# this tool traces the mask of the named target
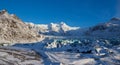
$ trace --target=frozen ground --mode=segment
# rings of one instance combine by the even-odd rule
[[[78,39],[80,40],[72,39],[60,39],[62,38],[58,39],[53,39],[53,38],[51,39],[46,39],[43,41],[37,43],[27,44],[17,44],[12,46],[16,47],[20,47],[34,50],[35,51],[39,54],[43,61],[42,63],[45,65],[120,65],[120,50],[119,39],[117,39],[117,43],[114,39],[114,41],[106,40],[90,40],[82,39],[84,40]],[[111,43],[112,42],[114,43]]]
[[[23,48],[11,47],[0,47],[0,65],[43,65],[42,62],[42,60],[40,56],[35,52],[31,50]]]

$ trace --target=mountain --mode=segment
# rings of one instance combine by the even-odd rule
[[[8,47],[7,44],[0,44],[0,65],[120,65],[120,20],[119,18],[113,18],[107,22],[96,25],[88,28],[84,28],[74,27],[69,26],[63,22],[59,23],[42,24],[26,23],[25,23],[21,20],[15,15],[13,14],[9,14],[6,10],[2,10],[0,13],[0,43],[9,43],[7,42],[13,43],[17,43]],[[39,34],[52,35],[54,36],[43,36]],[[97,37],[107,37],[105,38],[95,38]],[[25,42],[31,42],[31,44],[27,43]],[[75,38],[75,36],[79,37],[80,38]],[[41,41],[39,42],[34,42],[36,41]],[[26,44],[21,44],[21,43],[25,43]]]
[[[86,31],[85,34],[85,35],[89,36],[100,37],[120,37],[120,19],[118,18],[113,18],[107,22],[99,24],[95,26],[88,28],[90,29]]]
[[[47,35],[51,35],[55,36],[53,35],[58,36],[70,36],[85,37],[119,37],[120,35],[120,19],[118,18],[113,18],[111,19],[107,22],[98,24],[94,26],[86,28],[74,27],[72,27],[63,22],[59,23],[55,23],[45,24],[38,24],[30,23],[26,23],[29,27],[29,28],[38,32],[41,34]]]
[[[30,29],[29,28],[23,21],[22,23],[22,19],[21,21],[17,16],[13,14],[9,14],[6,10],[2,10],[0,13],[0,43],[17,43],[30,42],[34,42],[39,40],[43,38],[41,38],[41,35],[40,35],[36,32]]]
[[[26,23],[29,27],[31,29],[37,31],[42,34],[49,35],[59,35],[57,36],[64,35],[76,35],[74,33],[79,31],[80,28],[78,27],[72,27],[67,25],[66,23],[62,22],[61,23],[57,23],[43,24],[38,24],[30,23]],[[77,31],[76,32],[76,30],[77,30]]]

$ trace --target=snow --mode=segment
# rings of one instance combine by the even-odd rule
[[[99,39],[97,38],[93,40],[91,39],[83,38],[75,39],[63,38],[59,38],[58,36],[58,39],[51,37],[53,38],[46,39],[43,41],[37,43],[29,44],[17,44],[13,46],[16,47],[20,47],[29,49],[33,49],[38,53],[39,53],[43,60],[43,65],[61,65],[59,64],[64,65],[87,65],[85,64],[92,65],[101,65],[99,64],[105,65],[109,65],[120,64],[119,59],[120,61],[120,57],[119,53],[120,55],[119,47],[120,47],[118,43],[118,45],[114,45],[114,42],[110,43],[112,40],[106,39]],[[60,44],[60,46],[56,45],[59,44]],[[106,43],[107,40],[107,45]],[[80,51],[75,51],[78,50]],[[89,51],[91,50],[92,52]]]
[[[72,37],[74,38],[60,37],[58,36],[54,38],[54,36],[50,37],[48,35],[45,39],[39,42],[29,44],[29,43],[24,44],[18,43],[10,47],[4,47],[9,50],[3,50],[5,51],[3,52],[0,50],[0,57],[3,56],[1,57],[7,56],[7,59],[12,61],[16,61],[20,63],[22,65],[28,64],[41,65],[101,65],[111,65],[120,64],[120,46],[119,44],[115,44],[117,40],[119,43],[119,39],[115,38],[109,39],[104,38],[106,39],[101,39],[95,38],[97,39],[85,38],[78,38]],[[40,57],[38,58],[42,59],[37,61],[35,60],[27,60],[23,62],[19,61],[21,60],[13,57],[13,56],[6,53],[4,53],[5,52],[9,52],[16,53],[22,55],[30,53],[34,54],[36,52]],[[25,55],[27,59],[28,58],[34,58],[34,56]],[[21,52],[14,51],[14,49],[17,50],[21,50]],[[4,63],[1,59],[0,62]],[[8,51],[10,50],[13,50],[12,51]]]
[[[100,24],[99,24],[95,26],[90,27],[88,31],[86,32],[87,34],[87,36],[97,37],[106,38],[111,38],[109,37],[114,38],[112,37],[116,38],[120,37],[120,32],[119,34],[120,30],[120,19],[118,18],[113,18],[107,22]]]
[[[78,65],[83,65],[87,64],[91,65],[95,65],[96,63],[94,59],[91,59],[87,58],[89,59],[84,59],[73,62],[73,64]]]
[[[69,53],[63,52],[65,53],[61,52],[56,52],[52,53],[50,52],[45,53],[49,56],[50,60],[52,60],[52,62],[60,62],[66,65],[71,65],[69,64],[78,65],[82,65],[86,63],[87,64],[88,63],[92,63],[90,62],[95,60],[93,59],[80,59],[79,56],[78,58],[79,54],[73,53]],[[84,62],[81,62],[82,61]]]
[[[0,65],[4,65],[2,64],[7,65],[25,65],[29,64],[38,65],[42,65],[42,59],[39,58],[41,57],[36,56],[38,55],[34,53],[36,52],[31,51],[33,50],[23,48],[11,47],[0,47]]]
[[[26,22],[26,23],[30,28],[39,32],[40,33],[47,35],[58,35],[56,36],[65,35],[70,35],[68,34],[75,35],[71,33],[75,32],[74,33],[80,32],[79,31],[80,27],[73,27],[69,26],[65,23],[64,22],[58,23],[42,24],[37,24]]]
[[[57,36],[51,35],[53,36],[46,35],[44,40],[42,40],[42,41],[29,44],[30,43],[23,43],[25,44],[18,43],[12,46],[12,49],[17,49],[21,48],[22,51],[26,52],[26,54],[31,52],[31,53],[35,51],[36,52],[39,54],[41,60],[38,61],[34,60],[27,60],[21,63],[19,59],[13,58],[13,56],[10,56],[6,58],[9,60],[15,61],[13,60],[19,61],[20,64],[23,65],[27,64],[42,65],[119,65],[120,63],[120,38],[101,38],[97,37],[97,36],[93,38],[94,37],[80,36],[82,37],[70,36]],[[6,56],[8,54],[0,52],[2,57]],[[26,58],[33,58],[35,57],[26,56]],[[16,53],[17,52],[11,51],[14,53]],[[17,54],[21,54],[23,53],[19,53]],[[65,24],[63,23],[62,23],[63,25]],[[1,59],[0,62],[2,62]],[[56,24],[55,27],[57,26]],[[9,48],[8,46],[7,48]],[[31,50],[33,51],[30,51]]]
[[[21,43],[9,44],[5,43],[1,44],[0,51],[0,65],[120,65],[120,36],[119,38],[120,32],[120,19],[114,18],[108,22],[100,24],[97,25],[91,28],[85,28],[81,29],[78,27],[73,27],[69,26],[65,23],[64,22],[58,23],[42,24],[26,23],[29,28],[40,33],[41,34],[45,34],[44,37],[46,38],[43,38],[36,42],[26,43]],[[4,9],[3,12],[5,14],[0,14],[1,16],[0,18],[9,18],[15,20],[17,19],[13,17],[16,15],[9,15]],[[1,39],[1,41],[5,41],[3,40]],[[23,27],[24,29],[24,26]]]
[[[72,53],[60,52],[56,52],[52,53],[50,52],[45,53],[49,56],[50,60],[52,60],[52,62],[61,62],[62,64],[69,65],[73,65],[71,64],[76,65],[81,65],[90,63],[91,64],[92,62],[92,65],[94,61],[95,63],[94,59],[89,59],[91,58],[85,59],[80,59],[78,56],[81,54]]]

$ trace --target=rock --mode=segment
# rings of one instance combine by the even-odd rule
[[[39,41],[43,39],[42,35],[38,34],[37,32],[30,29],[29,28],[26,24],[15,15],[14,14],[10,14],[6,11],[8,10],[2,10],[0,13],[0,41],[1,39],[0,43],[5,43],[7,41],[11,42],[12,43],[23,43],[34,42]],[[3,41],[4,39],[4,42]]]
[[[15,47],[17,48],[13,47],[15,48],[9,47],[0,47],[0,65],[42,65],[42,61],[43,61],[38,54],[34,51],[26,49],[20,48],[19,48]]]

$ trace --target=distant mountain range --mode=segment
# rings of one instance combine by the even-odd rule
[[[78,33],[74,33],[77,32],[78,32],[80,28],[81,27],[72,27],[63,22],[59,23],[55,23],[45,24],[38,24],[30,23],[26,23],[29,27],[30,29],[38,31],[40,34],[51,35],[55,35],[60,36],[63,35],[61,36],[65,35],[67,36],[68,35],[74,35]],[[73,32],[73,31],[74,31],[74,32]]]
[[[60,36],[72,36],[83,37],[81,36],[88,37],[107,37],[105,38],[114,37],[120,37],[120,19],[118,18],[113,18],[107,22],[99,24],[98,24],[95,26],[90,27],[86,28],[74,27],[72,27],[63,22],[59,23],[42,24],[27,23],[25,23],[15,15],[13,14],[9,14],[6,10],[2,10],[0,13],[0,37],[1,43],[8,42],[15,42],[17,43],[22,42],[26,42],[41,41],[39,40],[44,38],[41,38],[45,35]]]
[[[107,22],[98,24],[94,26],[86,28],[74,27],[72,27],[63,22],[59,23],[55,23],[45,24],[38,24],[30,23],[26,23],[29,27],[29,28],[34,30],[40,33],[40,34],[49,35],[64,36],[76,36],[81,37],[81,36],[96,37],[117,37],[115,36],[119,37],[120,35],[120,19],[118,18],[113,18]]]
[[[120,37],[120,19],[118,18],[113,18],[107,22],[99,24],[95,26],[89,28],[85,33],[86,35],[90,36],[94,37],[92,36],[97,37],[107,37],[105,38],[110,37]]]

